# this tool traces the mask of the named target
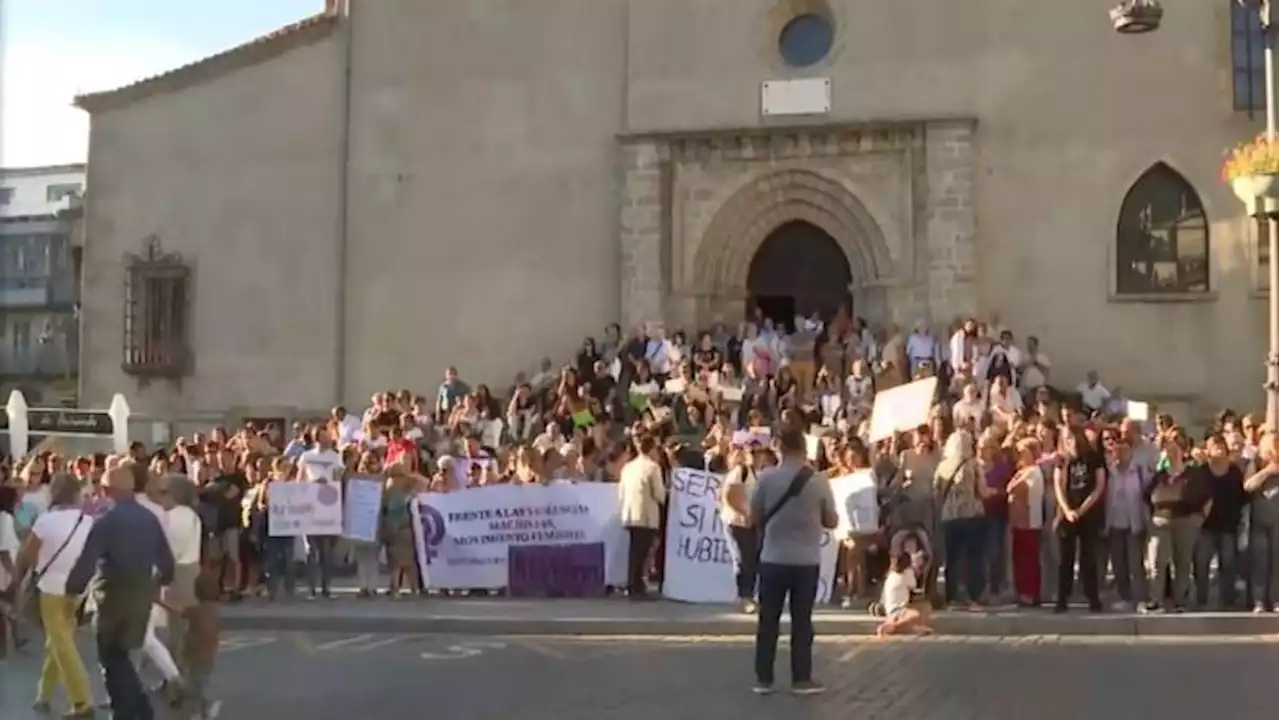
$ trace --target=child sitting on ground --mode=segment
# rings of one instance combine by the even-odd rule
[[[929,604],[916,597],[917,586],[916,569],[911,552],[903,552],[891,557],[890,569],[884,581],[882,603],[886,618],[876,629],[877,637],[906,633],[921,635],[931,634],[932,629],[929,625]]]

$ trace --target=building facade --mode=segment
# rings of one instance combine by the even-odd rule
[[[978,314],[1041,341],[1059,384],[1073,386],[1092,368],[1110,385],[1185,413],[1261,406],[1266,310],[1257,230],[1217,175],[1223,150],[1256,133],[1262,122],[1261,38],[1231,0],[1168,0],[1161,31],[1130,38],[1112,33],[1103,2],[1033,5],[831,0],[378,0],[353,0],[238,48],[127,87],[78,99],[92,115],[84,277],[83,395],[90,404],[124,391],[135,409],[157,415],[289,416],[401,386],[430,391],[446,365],[459,365],[467,379],[502,385],[544,356],[560,357],[614,320],[628,325],[657,320],[692,331],[717,320],[736,322],[754,305],[777,315],[849,305],[872,322],[945,326],[959,315]]]
[[[78,283],[79,243],[77,237],[85,179],[85,165],[64,165],[0,170],[0,396],[7,397],[12,389],[22,389],[30,402],[48,405],[76,405],[79,356]]]

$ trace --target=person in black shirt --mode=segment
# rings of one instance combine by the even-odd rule
[[[1054,521],[1060,545],[1058,576],[1058,595],[1054,612],[1065,612],[1073,589],[1077,553],[1079,557],[1079,572],[1090,611],[1101,612],[1102,606],[1099,595],[1097,564],[1098,538],[1104,525],[1101,501],[1105,495],[1106,473],[1103,459],[1079,429],[1073,428],[1063,439],[1063,456],[1054,472],[1054,491],[1057,507],[1057,516]]]
[[[1194,556],[1195,597],[1198,608],[1208,607],[1210,584],[1210,569],[1212,560],[1217,557],[1218,603],[1221,609],[1231,609],[1236,603],[1235,582],[1237,578],[1236,546],[1242,514],[1249,497],[1245,494],[1243,471],[1230,459],[1226,440],[1217,432],[1207,439],[1204,446],[1208,462],[1194,469],[1209,493],[1210,507],[1202,525]]]
[[[202,494],[202,498],[207,495],[209,501],[217,510],[217,533],[220,540],[224,561],[223,583],[226,593],[232,597],[238,597],[241,565],[241,501],[249,486],[246,478],[239,469],[235,452],[225,448],[220,454],[218,475]]]

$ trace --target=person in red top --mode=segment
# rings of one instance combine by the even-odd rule
[[[390,435],[386,450],[386,465],[403,464],[412,472],[416,472],[418,455],[416,443],[406,437],[403,427],[397,425],[391,428]]]

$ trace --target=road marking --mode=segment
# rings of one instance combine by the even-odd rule
[[[394,644],[410,636],[404,635],[395,635],[368,643],[361,646],[351,648],[352,652],[359,653],[367,652]]]
[[[547,646],[541,643],[530,641],[520,641],[518,644],[534,653],[553,660],[565,660],[570,659],[568,655],[561,651]]]
[[[362,634],[351,637],[340,639],[317,645],[316,650],[321,652],[328,651],[343,647],[349,645],[366,642],[374,638],[372,634]]]
[[[439,653],[424,652],[419,656],[425,660],[458,660],[472,658],[482,655],[485,649],[504,649],[508,646],[504,643],[484,641],[476,641],[447,646],[445,653]]]
[[[219,653],[223,654],[245,649],[265,646],[274,643],[277,639],[273,636],[234,636],[223,638],[219,643]]]

